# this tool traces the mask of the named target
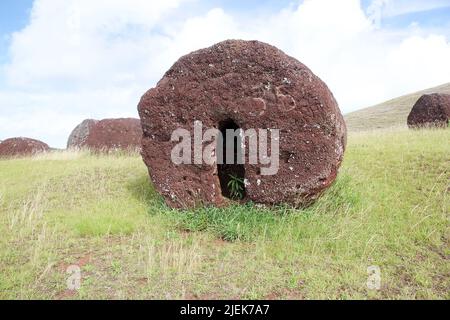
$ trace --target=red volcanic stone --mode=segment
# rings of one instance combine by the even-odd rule
[[[189,54],[179,59],[166,73],[156,86],[144,94],[138,106],[143,130],[142,155],[156,188],[170,206],[178,208],[194,207],[198,205],[220,205],[227,202],[226,198],[232,198],[228,183],[230,174],[245,179],[245,189],[242,193],[243,201],[267,204],[287,203],[296,206],[305,204],[316,198],[334,181],[343,158],[346,141],[346,126],[335,99],[326,85],[303,64],[270,45],[256,41],[229,40]],[[175,164],[171,160],[171,151],[180,141],[171,141],[172,131],[180,128],[188,130],[192,137],[195,120],[203,122],[203,130],[217,128],[221,130],[234,128],[249,129],[279,129],[279,171],[273,175],[262,175],[261,170],[268,165],[250,164],[247,157],[244,165]],[[222,146],[218,144],[215,150],[216,155]],[[248,157],[248,139],[245,144]]]
[[[19,137],[21,138],[12,138],[4,140],[0,144],[0,157],[9,157],[24,156],[28,156],[49,151],[50,149],[48,145],[40,141],[28,138]]]
[[[74,128],[74,129],[70,135],[67,144],[67,148],[81,148],[85,142],[89,134],[92,129],[96,124],[99,121],[91,119],[86,119]]]
[[[97,122],[89,127],[89,132],[80,145],[81,148],[87,148],[94,151],[98,151],[107,152],[117,150],[136,150],[140,149],[142,133],[141,123],[139,119],[127,118],[123,118],[119,119],[105,119]]]
[[[447,128],[449,123],[450,113],[450,94],[441,94],[435,93],[433,94],[427,94],[420,97],[413,107],[407,119],[407,123],[410,128],[431,127],[440,127]]]

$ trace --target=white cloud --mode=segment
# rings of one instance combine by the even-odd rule
[[[172,56],[172,62],[176,61],[180,56],[192,51],[209,46],[234,36],[244,36],[238,29],[239,23],[233,19],[233,17],[225,13],[223,9],[219,8],[214,8],[206,13],[204,16],[190,18],[182,25],[181,30],[172,30],[171,35],[172,40],[168,49],[168,51]]]
[[[141,0],[104,0],[100,1],[78,0],[36,0],[28,26],[13,35],[10,50],[12,61],[2,68],[6,87],[0,89],[0,139],[15,135],[30,136],[42,139],[55,146],[64,146],[71,129],[84,118],[98,118],[122,116],[137,116],[136,107],[141,95],[161,78],[163,74],[181,55],[228,38],[257,39],[273,44],[303,62],[325,81],[333,91],[344,112],[370,105],[401,94],[450,81],[450,44],[443,34],[433,34],[419,26],[397,30],[384,30],[377,27],[373,18],[362,10],[358,0],[306,0],[299,5],[286,8],[278,12],[255,16],[250,13],[235,16],[220,8],[212,8],[197,16],[185,16],[183,10],[192,0],[149,1]]]
[[[153,46],[151,40],[158,39],[157,35],[151,33],[157,26],[166,13],[177,7],[183,0],[156,1],[138,0],[125,1],[121,0],[68,0],[63,2],[59,0],[36,0],[33,7],[30,24],[23,30],[12,35],[11,51],[12,62],[6,69],[7,80],[13,85],[44,89],[48,86],[52,88],[56,81],[71,84],[85,87],[105,83],[120,83],[124,80],[129,80],[136,75],[136,66],[140,67],[144,59],[150,60],[160,48]]]

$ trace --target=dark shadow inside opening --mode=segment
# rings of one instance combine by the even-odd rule
[[[246,194],[244,181],[245,177],[245,169],[244,164],[238,164],[238,155],[242,153],[242,146],[236,134],[233,138],[227,138],[226,131],[231,129],[236,132],[240,128],[231,118],[223,121],[219,122],[219,129],[222,134],[222,142],[219,138],[218,145],[218,156],[221,152],[222,163],[218,163],[218,173],[222,194],[225,197],[236,200],[245,198]],[[227,150],[234,153],[233,159],[233,164],[227,164]]]

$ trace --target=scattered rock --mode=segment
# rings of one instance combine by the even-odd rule
[[[67,148],[81,148],[85,142],[91,130],[96,124],[99,121],[91,119],[86,119],[78,125],[75,128],[70,135],[67,144]]]
[[[142,155],[156,188],[164,197],[169,206],[183,208],[209,204],[218,205],[225,203],[230,196],[228,184],[230,173],[245,180],[244,201],[266,204],[288,203],[297,206],[308,203],[315,198],[335,180],[346,147],[346,127],[338,106],[328,87],[303,64],[274,47],[257,41],[229,40],[184,56],[176,62],[154,88],[145,93],[138,106],[143,130]],[[174,164],[171,160],[171,151],[178,141],[171,142],[172,131],[180,128],[188,130],[193,138],[193,128],[195,120],[202,121],[204,131],[211,128],[226,129],[280,129],[279,171],[274,175],[262,175],[261,170],[267,166],[260,164],[250,164],[247,157],[244,165]],[[215,154],[221,146],[216,146]]]
[[[50,149],[48,145],[40,141],[33,139],[20,137],[18,138],[12,138],[4,140],[0,144],[0,157],[11,157],[28,156],[49,151]]]
[[[76,133],[80,139],[81,142],[78,147],[81,148],[86,148],[94,151],[105,152],[109,152],[119,150],[130,150],[128,151],[140,150],[142,131],[140,120],[132,118],[122,118],[118,119],[106,119],[99,121],[92,122],[92,121],[85,124],[80,124],[81,128]],[[78,126],[74,131],[77,131]]]
[[[407,119],[407,123],[410,128],[437,127],[447,128],[449,123],[450,113],[450,94],[443,94],[435,93],[433,94],[428,94],[422,95],[413,107]]]

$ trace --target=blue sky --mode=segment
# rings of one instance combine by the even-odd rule
[[[14,31],[19,30],[27,24],[30,12],[32,6],[33,0],[2,0],[0,3],[0,34],[8,34]]]
[[[254,0],[240,1],[218,0],[172,0],[160,1],[138,0],[1,0],[0,5],[0,140],[14,136],[28,136],[40,139],[56,147],[63,147],[72,128],[86,118],[137,116],[136,105],[141,95],[161,78],[163,74],[181,55],[229,38],[255,39],[273,44],[303,62],[328,84],[344,113],[368,106],[399,95],[445,83],[450,81],[450,0]]]
[[[4,63],[7,59],[7,54],[10,36],[11,32],[17,31],[21,29],[27,25],[31,9],[32,4],[33,0],[2,0],[0,3],[0,63]]]

